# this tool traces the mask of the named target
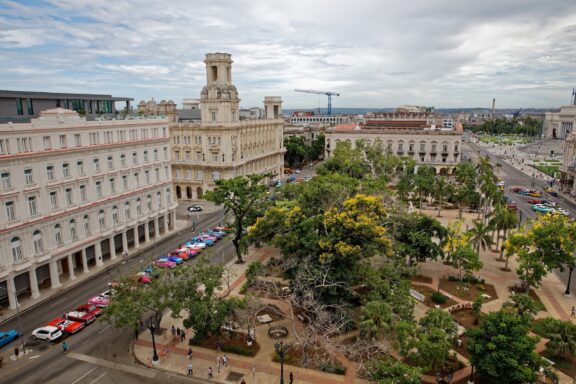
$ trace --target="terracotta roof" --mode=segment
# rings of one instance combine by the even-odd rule
[[[336,125],[334,130],[337,131],[354,131],[357,126],[357,124],[355,123],[351,123],[349,124],[340,124]]]

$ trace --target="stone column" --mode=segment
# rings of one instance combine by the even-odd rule
[[[7,294],[9,302],[9,309],[16,309],[18,304],[17,305],[16,291],[14,279],[12,276],[8,276],[6,281],[7,289]]]
[[[86,250],[84,247],[81,252],[82,261],[83,269],[83,273],[88,274],[89,272],[88,264],[87,261],[87,257]]]
[[[166,215],[162,215],[161,219],[163,224],[164,233],[166,233],[167,229],[167,224]]]
[[[124,231],[122,233],[122,244],[123,252],[128,252],[128,244],[127,233],[128,232]]]
[[[139,246],[139,233],[138,226],[139,228],[138,224],[137,226],[133,228],[134,240],[134,244],[135,248],[138,248]]]
[[[150,240],[149,227],[149,223],[147,220],[144,225],[145,237],[145,241],[147,244]]]
[[[75,280],[76,278],[74,270],[74,265],[72,255],[68,255],[67,258],[68,268],[69,272],[69,276],[70,280]]]
[[[114,236],[112,236],[109,238],[109,242],[110,254],[111,260],[115,260],[117,258],[115,244]]]
[[[96,266],[98,267],[103,265],[102,256],[102,250],[100,241],[99,241],[93,246],[95,246],[95,250]]]
[[[155,239],[158,239],[159,237],[159,221],[158,217],[156,217],[154,218],[155,232]]]
[[[36,272],[36,268],[32,267],[28,272],[29,273],[29,277],[31,290],[31,297],[34,299],[39,297],[40,296]]]
[[[61,286],[59,278],[58,269],[56,260],[54,260],[49,263],[51,286],[52,289],[55,289]]]

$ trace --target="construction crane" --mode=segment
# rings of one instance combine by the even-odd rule
[[[340,96],[340,94],[335,92],[326,91],[306,90],[300,89],[296,89],[293,91],[298,92],[326,95],[328,96],[328,101],[327,114],[330,115],[332,114],[332,96]]]

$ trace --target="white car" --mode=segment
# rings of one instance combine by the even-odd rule
[[[108,290],[107,290],[101,293],[99,296],[109,299],[113,296],[115,295],[116,291],[112,289]]]
[[[568,211],[562,208],[558,208],[555,210],[558,214],[559,213],[565,216],[569,216],[571,214]]]
[[[58,327],[50,326],[47,326],[35,329],[32,333],[32,338],[34,339],[43,340],[48,342],[52,342],[62,337],[62,331]]]

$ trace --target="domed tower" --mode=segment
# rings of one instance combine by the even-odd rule
[[[201,91],[201,124],[209,126],[235,122],[239,122],[239,103],[240,101],[236,87],[231,82],[231,66],[233,62],[230,54],[222,53],[208,53],[204,61],[206,66],[207,84]]]

